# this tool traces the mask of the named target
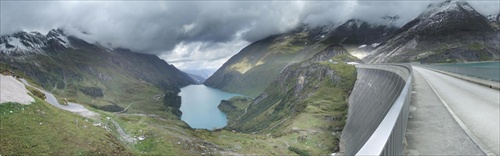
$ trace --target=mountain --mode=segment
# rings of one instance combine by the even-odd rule
[[[498,31],[500,28],[500,14],[495,14],[497,15],[491,15],[487,16],[487,18],[490,23],[495,30],[496,31]]]
[[[209,78],[205,82],[204,84],[211,87],[221,89],[225,91],[237,93],[253,97],[258,95],[289,65],[301,62],[308,59],[328,46],[335,44],[341,44],[347,47],[350,46],[358,47],[363,44],[375,44],[382,41],[396,29],[390,26],[380,25],[373,25],[360,20],[349,20],[339,25],[328,25],[311,28],[307,25],[303,25],[289,32],[272,36],[255,42],[246,47],[231,58]]]
[[[205,81],[207,79],[202,76],[193,74],[187,73],[193,81],[197,84],[203,84]]]
[[[254,97],[260,94],[278,75],[285,67],[291,64],[299,62],[309,58],[327,46],[327,45],[317,42],[320,31],[314,30],[298,30],[287,33],[271,36],[262,40],[256,41],[243,49],[231,58],[218,69],[211,77],[206,80],[204,84],[208,86],[226,91]]]
[[[108,111],[125,111],[136,112],[144,112],[168,115],[173,113],[166,113],[166,109],[179,115],[180,98],[177,94],[183,86],[196,83],[189,76],[156,56],[137,53],[122,48],[110,49],[96,44],[92,44],[73,36],[66,35],[62,29],[53,29],[45,35],[35,32],[20,32],[0,37],[0,58],[2,68],[12,69],[20,71],[47,90],[57,95],[79,103],[87,104],[94,107]]]
[[[487,19],[473,8],[467,2],[459,1],[451,1],[450,0],[440,3],[430,4],[426,10],[417,17],[396,31],[394,35],[375,49],[373,53],[362,60],[368,63],[397,62],[408,62],[412,61],[431,62],[464,61],[480,61],[496,59],[500,58],[500,50],[497,41],[500,40],[500,34],[494,30]]]
[[[70,44],[67,36],[63,33],[62,29],[55,29],[50,31],[47,35],[43,35],[38,32],[18,32],[11,35],[0,36],[0,53],[11,54],[46,54],[51,52],[55,52],[69,48],[71,48],[71,44]]]
[[[391,36],[393,32],[397,31],[397,27],[392,26],[388,25],[372,24],[368,23],[368,22],[357,19],[351,19],[341,24],[331,31],[326,34],[327,38],[323,41],[329,43],[348,45],[350,44],[359,45],[369,45],[382,42]]]
[[[189,70],[182,70],[185,72],[189,74],[197,75],[203,77],[205,79],[209,78],[216,70],[217,69],[198,69],[196,70],[193,69]]]
[[[299,136],[299,140],[314,140],[326,146],[315,149],[302,149],[317,155],[325,154],[323,150],[331,152],[338,151],[338,139],[332,133],[338,133],[343,129],[343,125],[347,111],[347,99],[356,79],[356,72],[355,67],[351,65],[347,65],[344,61],[356,61],[354,57],[349,55],[346,49],[339,45],[333,45],[326,48],[309,59],[286,67],[279,75],[265,90],[265,91],[252,101],[242,114],[235,120],[229,119],[235,123],[228,123],[227,129],[250,133],[254,133],[269,134],[274,137],[281,137],[286,138]],[[231,103],[231,100],[222,103]]]

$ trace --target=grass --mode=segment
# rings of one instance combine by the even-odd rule
[[[23,105],[15,103],[4,103],[0,104],[0,153],[3,155],[129,155],[131,154],[119,141],[115,139],[113,135],[102,128],[98,127],[92,125],[94,121],[82,117],[70,112],[64,111],[54,107],[35,96],[35,102],[29,105]]]
[[[46,98],[45,94],[41,92],[37,89],[34,88],[30,86],[25,85],[26,89],[29,91],[30,91],[31,94],[41,99],[46,99]]]
[[[293,152],[301,156],[309,156],[309,153],[308,152],[297,148],[292,146],[289,146],[288,149]]]
[[[218,108],[226,114],[228,119],[227,123],[230,124],[231,124],[241,115],[245,112],[245,110],[252,101],[252,99],[247,97],[235,96],[237,97],[232,97],[231,99],[227,100],[222,100],[220,104],[219,103]]]
[[[339,150],[338,145],[340,136],[335,134],[340,133],[344,127],[348,108],[347,104],[347,100],[356,80],[356,70],[354,66],[343,63],[343,61],[357,60],[356,58],[352,58],[346,54],[337,56],[331,59],[336,63],[327,62],[313,63],[306,66],[299,64],[289,66],[264,92],[265,97],[258,102],[253,104],[248,108],[248,112],[242,116],[235,125],[231,125],[224,130],[239,132],[250,133],[250,136],[226,134],[227,132],[216,132],[212,135],[223,135],[226,141],[220,144],[228,144],[232,145],[237,144],[243,148],[252,149],[248,151],[244,150],[235,150],[248,154],[273,154],[258,149],[264,149],[273,151],[282,154],[289,152],[306,155],[325,155]],[[253,141],[265,141],[265,147],[256,146],[250,143],[246,137],[256,137]],[[239,139],[247,141],[242,144],[235,140],[227,139],[233,137],[242,137]],[[304,84],[300,85],[299,77],[305,76]],[[230,109],[241,114],[238,110],[242,110],[234,106]],[[228,115],[229,120],[236,117],[233,115]],[[315,75],[325,74],[322,78]],[[259,137],[265,137],[266,139],[259,139]],[[326,73],[334,73],[330,76]],[[335,135],[331,135],[333,131]],[[296,88],[303,88],[299,90]]]
[[[132,53],[124,51],[116,52],[106,52],[100,49],[96,49],[92,47],[86,47],[79,49],[69,49],[63,52],[57,53],[51,53],[50,56],[42,55],[34,55],[21,59],[13,58],[9,64],[0,63],[0,69],[10,69],[24,77],[32,84],[40,84],[42,88],[60,97],[64,97],[71,101],[100,108],[106,108],[110,106],[124,108],[130,105],[128,111],[135,113],[155,113],[167,116],[172,113],[166,111],[165,105],[161,99],[163,96],[164,92],[175,92],[181,87],[188,84],[188,78],[183,76],[177,69],[167,64],[156,56]],[[160,96],[159,100],[151,98]],[[21,73],[29,73],[27,76]]]
[[[309,40],[307,32],[297,32],[295,33],[272,37],[254,43],[244,49],[227,62],[227,67],[225,71],[217,73],[205,83],[210,86],[216,88],[229,92],[236,93],[252,97],[256,97],[266,89],[276,78],[283,70],[287,66],[291,64],[301,62],[311,57],[315,54],[324,49],[327,45],[319,44],[305,44]]]
[[[468,47],[469,49],[474,50],[481,50],[485,47],[484,46],[482,43],[474,42],[472,43],[470,43]]]

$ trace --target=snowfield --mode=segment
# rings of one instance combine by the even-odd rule
[[[26,88],[24,84],[18,81],[14,78],[11,76],[5,76],[0,74],[1,77],[0,82],[0,105],[1,103],[10,102],[16,102],[22,104],[30,104],[35,101],[33,97],[32,97],[28,94],[29,92]]]

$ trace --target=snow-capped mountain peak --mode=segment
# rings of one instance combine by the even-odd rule
[[[70,43],[67,38],[67,37],[64,33],[62,29],[54,29],[50,31],[46,36],[48,40],[48,41],[52,40],[57,43],[67,48],[68,47],[70,47]]]
[[[39,33],[18,32],[11,35],[2,36],[0,39],[0,52],[9,54],[12,53],[38,53],[43,52],[42,48],[46,45],[47,42],[44,36]]]
[[[461,12],[465,11],[466,12],[477,13],[474,8],[471,7],[467,2],[463,1],[454,1],[448,0],[440,3],[430,4],[429,5],[426,11],[419,16],[419,18],[431,17],[434,16],[442,14],[457,12]]]
[[[449,0],[444,2],[429,5],[427,9],[417,17],[406,24],[384,43],[380,46],[370,55],[364,58],[365,61],[370,63],[411,61],[417,58],[422,59],[423,56],[429,56],[429,54],[418,55],[431,48],[444,48],[442,47],[432,47],[427,45],[438,45],[438,43],[442,43],[443,45],[459,39],[466,41],[467,40],[476,40],[477,38],[485,38],[485,36],[495,32],[495,30],[487,19],[473,8],[466,2],[462,1],[453,1]],[[471,51],[468,46],[464,46],[465,51]],[[469,57],[465,55],[458,59]],[[468,43],[462,41],[458,43]],[[473,36],[469,38],[465,36]]]
[[[56,51],[62,48],[67,48],[72,47],[67,37],[61,29],[55,29],[50,31],[47,35],[43,35],[37,32],[26,32],[22,31],[9,35],[5,35],[0,37],[0,53],[11,54],[29,54],[33,53],[42,54],[46,52],[46,50]]]

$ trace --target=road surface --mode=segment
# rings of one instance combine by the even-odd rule
[[[420,144],[418,140],[427,139],[427,143],[438,143],[435,145],[427,147],[431,149],[454,149],[460,152],[452,154],[473,155],[479,154],[473,144],[487,153],[498,155],[500,154],[500,91],[492,89],[472,83],[453,77],[422,68],[414,67],[415,76],[415,101],[412,102],[413,107],[412,118],[409,119],[407,141],[410,149],[415,148],[416,151],[421,152],[425,150],[417,150]],[[455,119],[453,124],[449,119],[450,115]],[[440,135],[429,135],[436,132],[442,133]],[[458,129],[457,124],[461,127],[465,129]],[[443,109],[448,110],[446,113]],[[463,138],[467,136],[470,138]]]
[[[58,108],[72,112],[73,112],[85,117],[90,118],[97,116],[98,114],[90,110],[79,104],[68,102],[68,105],[66,106],[59,104],[57,100],[54,95],[46,91],[35,87],[31,85],[24,79],[20,79],[23,84],[24,82],[24,84],[32,87],[37,89],[43,93],[44,93],[46,97],[46,101],[52,105]]]

